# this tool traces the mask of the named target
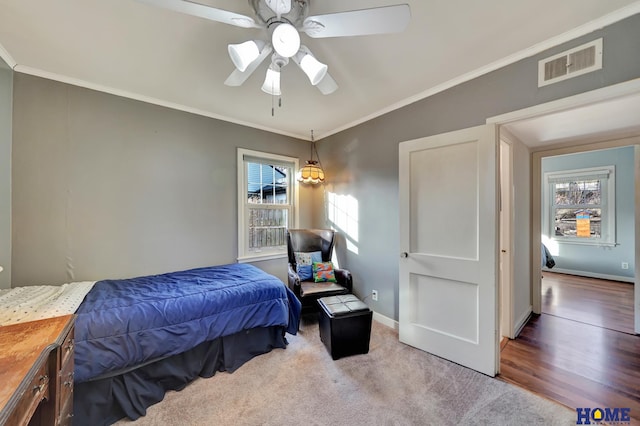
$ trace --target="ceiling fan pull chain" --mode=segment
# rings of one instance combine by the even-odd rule
[[[273,93],[273,84],[272,82],[271,99],[271,109],[272,117],[274,117],[274,112],[275,110],[274,105],[274,101],[275,95]]]

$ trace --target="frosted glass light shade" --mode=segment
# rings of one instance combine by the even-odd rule
[[[280,71],[276,70],[271,67],[267,69],[265,80],[261,89],[266,93],[276,96],[281,96],[280,79]]]
[[[265,42],[251,40],[240,44],[232,44],[228,45],[228,49],[229,55],[234,65],[239,71],[244,72],[251,63],[259,57],[261,48],[264,47]]]
[[[308,77],[312,85],[316,85],[323,79],[326,74],[328,69],[327,65],[320,62],[314,57],[309,54],[305,54],[300,62],[300,67],[305,73]]]
[[[307,161],[307,164],[298,171],[296,175],[297,180],[303,183],[312,184],[316,184],[324,182],[325,176],[323,169],[317,165],[317,161]]]
[[[272,35],[272,43],[273,47],[278,54],[284,57],[289,58],[295,55],[298,51],[300,47],[300,37],[298,31],[291,25],[286,23],[282,23],[275,28]]]

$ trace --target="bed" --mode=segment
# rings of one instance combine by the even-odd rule
[[[552,269],[555,265],[556,264],[554,259],[550,252],[544,243],[541,243],[541,267],[544,268]]]
[[[135,278],[82,283],[73,286],[88,289],[76,311],[75,339],[74,424],[108,425],[124,417],[135,419],[146,414],[147,407],[162,400],[167,389],[179,390],[198,377],[210,377],[219,371],[232,372],[255,356],[286,346],[285,332],[296,334],[299,325],[300,303],[292,292],[278,279],[249,264],[230,264]],[[33,315],[43,316],[60,314],[59,307],[52,310],[44,302],[38,304]],[[55,296],[67,307],[73,305],[67,298]],[[15,309],[14,316],[27,310]],[[77,300],[79,296],[75,294],[71,299]],[[62,291],[57,286],[52,291]]]

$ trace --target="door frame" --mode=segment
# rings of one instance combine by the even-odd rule
[[[537,314],[541,314],[541,274],[535,272],[541,270],[541,256],[539,237],[542,229],[541,218],[541,163],[544,156],[582,152],[592,150],[612,148],[635,145],[635,213],[635,258],[640,254],[640,180],[640,135],[634,135],[625,136],[592,138],[585,136],[577,140],[553,144],[531,150],[530,158],[531,162],[531,212],[530,283],[532,311]],[[488,118],[486,124],[495,124],[499,126],[537,117],[556,112],[567,110],[621,97],[640,93],[640,78],[632,80],[527,108]],[[640,265],[637,261],[635,265],[634,294],[635,299],[634,314],[635,332],[640,335]],[[510,300],[513,309],[513,299]]]
[[[513,161],[514,157],[513,150],[513,143],[505,132],[498,129],[499,137],[499,147],[498,145],[500,164],[499,172],[500,194],[500,207],[504,214],[501,214],[499,224],[499,242],[501,250],[507,249],[503,260],[502,257],[502,251],[499,255],[503,263],[503,270],[506,263],[506,275],[501,268],[499,272],[499,283],[498,287],[499,297],[498,303],[499,317],[499,321],[501,337],[515,338],[514,314],[513,309],[514,255],[514,210]],[[508,147],[507,159],[502,157],[502,148],[503,144]],[[506,201],[502,199],[503,187],[504,184],[508,185],[506,190],[507,194]],[[504,160],[507,167],[506,176],[502,173],[502,166]],[[502,246],[505,235],[504,247]]]

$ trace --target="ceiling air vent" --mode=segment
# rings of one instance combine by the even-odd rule
[[[594,71],[602,68],[602,53],[603,47],[602,38],[539,61],[538,70],[538,87],[540,87]]]

